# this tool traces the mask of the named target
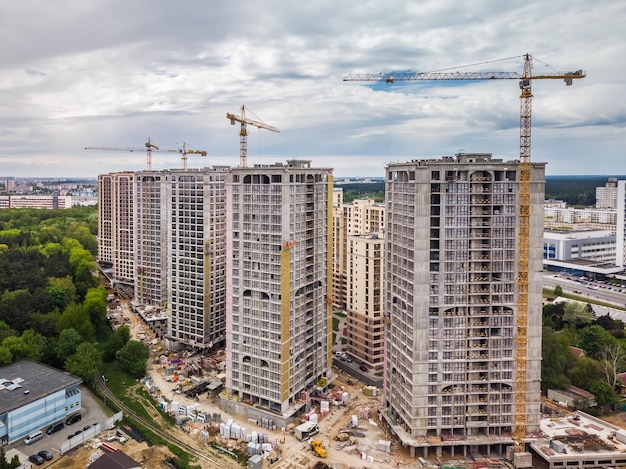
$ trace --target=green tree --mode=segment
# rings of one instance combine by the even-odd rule
[[[554,289],[554,296],[557,297],[561,297],[563,294],[563,290],[561,286],[560,285],[556,285],[556,286]]]
[[[600,352],[603,346],[616,343],[616,339],[607,331],[599,325],[592,325],[580,330],[579,334],[580,338],[578,346],[584,350],[587,356],[596,359],[600,359]]]
[[[30,308],[31,294],[28,289],[19,289],[21,290],[9,291],[5,291],[0,298],[0,319],[6,323],[12,328],[16,330],[21,331],[29,327],[30,323],[26,313],[28,313]]]
[[[65,329],[73,328],[86,340],[92,342],[95,338],[94,328],[88,313],[82,304],[73,304],[68,306],[58,319],[57,324],[57,331],[60,332]]]
[[[62,278],[51,277],[48,281],[49,285],[47,289],[52,298],[53,303],[53,307],[57,308],[59,311],[63,311],[67,305],[75,302],[77,298],[76,292],[76,288],[70,276],[66,276]]]
[[[100,353],[92,343],[81,343],[78,347],[75,353],[68,358],[65,363],[65,370],[73,375],[79,377],[86,382],[92,382],[97,371],[101,367],[102,362]]]
[[[108,327],[106,316],[107,310],[107,291],[102,285],[94,288],[90,288],[87,292],[83,304],[89,315],[90,319],[96,330],[101,330],[106,327]]]
[[[577,302],[567,302],[564,307],[564,314],[563,321],[567,324],[577,328],[582,328],[592,323],[595,319],[591,305]]]
[[[111,362],[116,359],[117,353],[128,341],[130,338],[130,330],[128,326],[124,325],[118,327],[114,334],[110,335],[108,340],[103,346],[103,360],[106,362]]]
[[[559,389],[567,388],[571,384],[566,374],[566,367],[568,362],[572,362],[574,358],[572,353],[570,347],[563,344],[556,339],[556,333],[550,328],[544,327],[542,334],[542,348],[541,377],[542,375],[541,389],[545,391],[552,388]]]
[[[133,340],[129,340],[117,353],[117,359],[120,365],[120,368],[136,378],[140,378],[145,376],[147,365],[147,360],[149,356],[149,351],[147,346],[141,342]]]
[[[24,331],[20,337],[20,339],[24,345],[24,347],[27,351],[25,358],[34,361],[41,361],[43,356],[47,341],[45,337],[40,334],[32,329],[28,329]]]
[[[543,326],[550,327],[556,331],[562,330],[564,326],[564,322],[563,319],[565,311],[565,302],[548,303],[542,308]]]
[[[82,336],[72,327],[60,331],[59,338],[56,344],[56,356],[60,363],[64,363],[68,358],[76,352],[80,344],[84,342]]]
[[[0,366],[4,366],[13,363],[13,356],[11,352],[8,347],[1,343],[0,348]]]
[[[598,365],[598,362],[588,357],[581,357],[578,358],[574,367],[567,371],[567,375],[572,384],[583,389],[589,390],[594,382],[605,380]]]
[[[595,395],[596,404],[602,407],[604,406],[613,405],[619,402],[619,397],[612,386],[605,381],[600,380],[591,384],[589,391]]]

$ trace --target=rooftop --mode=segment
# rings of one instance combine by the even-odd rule
[[[81,383],[80,379],[60,370],[32,361],[23,360],[0,368],[0,413],[8,412],[42,398],[53,393],[73,386],[77,387]]]
[[[542,419],[540,423],[541,431],[544,436],[531,443],[531,447],[542,457],[547,460],[577,460],[581,458],[590,459],[606,458],[615,459],[626,459],[626,431],[603,420],[581,412],[577,412],[566,417]]]

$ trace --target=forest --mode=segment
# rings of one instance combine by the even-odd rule
[[[25,359],[41,362],[69,372],[89,383],[104,361],[115,362],[123,369],[138,378],[144,375],[149,351],[143,343],[131,340],[128,327],[121,327],[113,334],[106,318],[108,293],[103,284],[95,258],[97,254],[97,207],[75,207],[66,210],[14,209],[0,210],[0,322],[0,366]]]
[[[594,206],[596,201],[596,188],[605,186],[609,176],[546,176],[545,199],[563,200],[567,202],[568,206],[575,207],[585,207]],[[368,197],[380,202],[384,202],[385,190],[385,184],[382,182],[345,184],[337,185],[335,187],[342,188],[344,195],[344,203],[349,203],[358,198]],[[623,180],[626,176],[613,176]]]

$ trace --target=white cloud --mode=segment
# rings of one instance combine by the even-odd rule
[[[458,0],[333,2],[325,0],[295,3],[284,0],[213,2],[191,0],[175,3],[162,0],[20,1],[2,0],[0,23],[0,176],[95,176],[102,172],[143,168],[145,155],[84,151],[84,146],[141,146],[149,136],[157,144],[175,149],[181,140],[210,153],[206,159],[189,158],[190,168],[214,164],[239,164],[238,126],[232,127],[225,117],[226,112],[238,113],[242,104],[281,130],[279,134],[251,127],[248,148],[250,162],[275,162],[293,158],[312,159],[314,165],[335,167],[335,175],[383,175],[387,162],[452,154],[458,150],[491,152],[502,158],[515,158],[519,149],[519,93],[516,81],[417,83],[375,91],[364,84],[341,82],[347,73],[403,70],[430,71],[510,57],[516,59],[490,63],[475,69],[522,71],[524,52],[534,54],[535,71],[544,71],[543,61],[564,71],[586,69],[588,76],[566,88],[561,81],[543,80],[534,82],[533,133],[533,159],[548,161],[548,174],[589,174],[591,158],[607,174],[623,174],[624,111],[626,34],[623,29],[626,5],[608,0],[559,2],[479,0],[471,3]],[[154,154],[154,167],[178,166],[180,161],[174,154]]]

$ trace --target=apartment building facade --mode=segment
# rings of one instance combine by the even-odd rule
[[[232,211],[227,220],[227,272],[226,383],[228,406],[231,410],[241,401],[254,404],[257,408],[284,415],[295,412],[301,402],[301,393],[329,377],[331,370],[331,286],[332,170],[325,168],[311,168],[310,161],[292,160],[284,164],[231,169],[227,186],[227,204]]]
[[[170,313],[166,338],[168,348],[174,350],[185,348],[204,350],[223,344],[225,340],[226,274],[226,225],[227,213],[225,185],[230,168],[218,166],[211,168],[168,171],[167,198],[169,203],[165,205],[168,211],[167,232],[168,249],[167,258],[167,274],[168,306]]]
[[[64,209],[71,208],[73,205],[72,196],[64,196],[52,195],[48,196],[26,195],[0,195],[0,209],[7,208],[27,208],[50,209]]]
[[[168,206],[167,193],[169,173],[160,171],[141,171],[134,174],[134,211],[135,267],[134,298],[136,303],[147,305],[163,306],[168,302],[167,291],[167,259],[169,248],[167,241],[167,224]]]
[[[393,431],[413,453],[419,448],[427,455],[430,447],[440,455],[443,448],[465,452],[473,446],[510,444],[514,417],[513,398],[516,387],[516,318],[519,300],[516,287],[519,266],[517,256],[519,220],[520,175],[518,162],[494,159],[491,154],[461,154],[450,157],[391,164],[386,168],[385,318],[386,354],[383,412]],[[526,426],[529,433],[539,430],[540,407],[542,255],[543,209],[545,182],[545,163],[532,163],[531,169],[527,319],[526,377]]]
[[[383,362],[383,346],[384,340],[382,310],[382,274],[384,247],[384,232],[385,210],[383,203],[378,203],[369,198],[357,199],[349,203],[343,203],[343,192],[341,188],[333,190],[333,302],[335,306],[344,310],[347,314],[346,325],[346,352],[363,362],[368,369],[382,370]]]
[[[134,260],[135,256],[134,231],[134,189],[133,185],[134,173],[130,172],[120,172],[118,173],[102,174],[98,176],[98,221],[99,225],[98,236],[98,260],[102,265],[111,265],[111,275],[114,282],[130,285],[134,284],[135,268]]]

